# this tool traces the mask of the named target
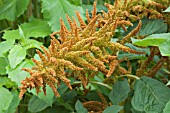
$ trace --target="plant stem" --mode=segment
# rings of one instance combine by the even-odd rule
[[[113,88],[108,85],[101,82],[97,82],[89,81],[89,83],[94,84],[96,84],[107,87],[108,89],[113,90],[111,89]]]
[[[34,14],[36,18],[39,18],[39,14],[38,5],[38,0],[33,0],[34,8]]]
[[[32,0],[30,0],[29,3],[28,9],[27,12],[27,18],[29,19],[32,15]]]
[[[22,106],[27,107],[29,105],[27,104],[19,104],[19,106]]]
[[[127,77],[136,79],[140,79],[140,78],[134,75],[130,75],[129,74],[125,75],[121,75],[116,78]]]
[[[108,89],[112,90],[112,87],[106,84],[100,82],[90,81],[88,82],[92,84],[97,84],[108,88]],[[78,82],[75,82],[71,85],[76,84],[82,84],[82,82],[80,81],[76,81]]]

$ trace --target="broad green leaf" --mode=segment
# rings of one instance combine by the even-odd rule
[[[9,92],[9,90],[3,87],[0,87],[0,101],[1,99],[0,106],[0,113],[3,113],[4,110],[7,110],[10,105],[11,102],[13,98],[13,96],[11,92]]]
[[[124,81],[120,81],[116,82],[113,86],[113,90],[109,93],[109,98],[111,101],[113,105],[114,105],[118,104],[124,100],[128,97],[128,93],[130,92],[130,89],[127,79],[124,79]]]
[[[158,46],[166,41],[166,39],[164,38],[160,38],[148,37],[150,38],[145,38],[141,40],[139,39],[133,39],[132,37],[132,43],[139,46]]]
[[[138,111],[133,108],[131,110],[132,113],[147,113],[143,111]]]
[[[146,59],[146,55],[144,54],[134,54],[121,51],[118,53],[118,59],[121,59],[126,57],[127,58],[129,59],[127,60],[141,59]],[[150,51],[149,48],[140,48],[135,46],[131,44],[126,44],[124,45],[132,49],[137,51],[144,52],[147,54],[149,54]]]
[[[44,37],[50,34],[51,33],[51,29],[46,21],[44,21],[40,19],[33,19],[35,20],[28,22],[30,23],[25,23],[21,25],[21,27],[23,31],[24,35],[26,38],[33,37],[35,38],[40,37]]]
[[[13,21],[22,14],[23,14],[25,10],[26,10],[29,3],[29,0],[3,0],[2,5],[0,5],[0,20],[5,19],[10,20],[8,21]]]
[[[62,95],[66,92],[68,88],[65,83],[61,82],[60,88],[59,86],[58,89],[57,89],[60,95]]]
[[[74,111],[74,110],[71,105],[70,103],[74,100],[73,99],[69,102],[62,101],[61,103],[61,101],[57,102],[56,106],[57,105],[58,106],[62,106],[66,109],[70,111]],[[70,113],[70,112],[69,111],[69,113]]]
[[[85,108],[84,107],[80,101],[78,99],[75,105],[75,108],[78,113],[88,113],[87,109]]]
[[[68,0],[71,4],[79,6],[83,5],[82,4],[82,0]]]
[[[0,77],[0,87],[1,87],[7,83],[10,82],[10,79],[6,77]]]
[[[7,88],[12,88],[16,87],[17,89],[17,86],[15,82],[11,81],[11,79],[5,76],[6,77],[0,77],[0,87],[5,86]]]
[[[50,34],[51,33],[51,29],[48,24],[48,23],[42,20],[38,19],[35,19],[33,20],[28,23],[21,24],[19,27],[19,29],[15,30],[9,30],[5,31],[4,36],[3,34],[3,39],[21,39],[25,38],[27,39],[31,37],[37,38],[38,37],[44,37]]]
[[[51,105],[47,104],[44,100],[42,100],[36,96],[35,95],[33,96],[32,97],[29,102],[28,105],[28,111],[33,112],[39,112],[43,110],[49,106]]]
[[[71,18],[72,16],[76,17],[75,11],[79,11],[83,18],[84,18],[83,14],[84,12],[82,8],[83,7],[77,6],[75,6],[71,4],[66,0],[41,0],[42,2],[42,12],[45,19],[52,28],[52,31],[58,31],[60,28],[60,18],[62,18],[66,26],[69,28],[69,25],[66,18],[66,14],[68,14]]]
[[[147,77],[144,76],[140,79],[135,81],[134,88],[134,95],[132,99],[132,104],[133,108],[139,111],[145,111],[147,113],[162,113],[164,108],[166,104],[170,99],[170,89],[167,87],[162,83],[154,79]]]
[[[12,90],[11,92],[13,96],[12,102],[10,104],[9,108],[5,111],[3,112],[6,113],[15,113],[15,111],[16,111],[19,104],[20,103],[19,94],[17,90]]]
[[[12,48],[15,41],[13,40],[8,40],[10,41],[6,41],[0,42],[0,48],[2,48],[4,49],[0,49],[0,56],[3,56],[3,53],[5,53],[11,49]]]
[[[35,95],[40,99],[46,103],[47,104],[49,105],[47,106],[52,106],[53,99],[54,95],[53,91],[50,86],[47,85],[46,88],[46,95],[44,95],[44,93],[42,89],[39,89],[43,92],[38,93],[38,96],[35,89],[30,90],[32,91],[29,90],[29,92],[33,93]]]
[[[162,34],[154,34],[147,37],[141,40],[137,39],[132,39],[132,43],[139,46],[158,46],[158,48],[159,48],[162,55],[163,56],[170,56],[170,33],[164,33]]]
[[[90,101],[100,101],[101,99],[97,93],[96,91],[93,91],[89,92],[86,96],[86,98]]]
[[[167,24],[164,23],[164,20],[158,19],[154,20],[156,19],[150,19],[152,20],[148,19],[143,19],[142,21],[142,25],[141,29],[138,34],[138,35],[143,36],[149,35],[157,33],[163,33],[167,31]]]
[[[30,68],[35,65],[34,64],[31,60],[26,60],[24,61],[17,66],[16,68],[12,69],[9,67],[7,67],[7,69],[8,77],[13,81],[15,81],[18,86],[21,86],[21,81],[25,79],[27,77],[29,77],[29,73],[26,72],[20,69],[25,68]]]
[[[40,46],[42,46],[42,43],[33,39],[27,39],[26,42],[26,48],[25,46],[26,50],[32,48],[36,48],[41,49]]]
[[[21,39],[22,38],[19,33],[19,32],[18,28],[17,30],[6,30],[4,33],[4,34],[2,38],[8,40],[12,40],[13,38],[13,40],[17,39]]]
[[[8,65],[8,61],[7,58],[3,57],[0,57],[0,75],[5,75],[6,73],[6,66]]]
[[[10,51],[8,57],[10,66],[13,68],[14,68],[23,61],[21,60],[24,60],[26,55],[26,49],[21,47],[20,45],[15,45]]]
[[[159,19],[149,19],[146,18],[142,19],[142,26],[140,30],[137,35],[138,36],[147,36],[153,34],[159,33],[163,33],[167,32],[167,24],[165,24],[163,20]],[[126,35],[130,32],[135,28],[137,27],[135,26],[137,26],[139,22],[138,21],[134,23],[133,22],[133,26],[131,26],[126,30],[128,31],[123,34]]]
[[[164,33],[162,34],[154,34],[147,37],[143,39],[133,39],[132,37],[132,43],[139,46],[158,46],[162,44],[169,39],[170,35],[170,33]]]
[[[163,113],[170,113],[170,99],[167,104],[166,105],[166,106],[163,111]]]
[[[101,113],[119,113],[120,110],[124,108],[123,107],[118,105],[113,105],[108,107]]]
[[[77,90],[76,92],[74,88],[73,90],[69,90],[65,93],[62,95],[62,97],[65,103],[66,102],[71,102],[77,95]],[[59,88],[60,88],[60,87],[59,86]]]
[[[170,56],[170,38],[169,36],[169,40],[168,40],[160,45],[158,46],[160,50],[162,56]],[[170,34],[170,33],[169,32],[169,34]]]

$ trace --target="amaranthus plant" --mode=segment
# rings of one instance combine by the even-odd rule
[[[42,87],[45,96],[46,94],[46,89],[47,85],[51,87],[56,97],[59,98],[60,94],[57,89],[60,87],[60,83],[63,81],[70,90],[81,87],[75,84],[82,84],[83,95],[87,95],[88,93],[93,91],[91,84],[98,84],[111,90],[109,94],[110,102],[107,97],[103,97],[103,92],[97,91],[102,102],[94,101],[82,101],[83,105],[77,100],[76,106],[80,105],[85,110],[83,113],[87,112],[106,113],[110,110],[117,112],[123,112],[127,111],[120,106],[126,106],[126,102],[131,102],[131,106],[133,106],[133,110],[154,113],[161,113],[169,99],[170,90],[160,82],[152,79],[165,63],[168,65],[169,57],[161,55],[159,48],[154,46],[149,48],[150,48],[149,56],[145,60],[138,63],[134,72],[131,62],[127,57],[120,58],[118,53],[128,53],[145,56],[149,54],[141,50],[145,48],[139,49],[138,50],[127,46],[134,40],[144,40],[149,35],[138,35],[143,25],[142,18],[157,19],[163,19],[166,23],[170,19],[161,12],[167,8],[169,1],[162,1],[124,0],[115,0],[113,5],[106,3],[105,5],[108,11],[101,11],[101,13],[97,13],[96,2],[94,2],[93,11],[89,14],[89,10],[86,10],[86,21],[84,21],[79,12],[76,13],[79,24],[74,17],[72,18],[66,15],[70,28],[67,28],[61,17],[60,20],[60,30],[50,34],[51,38],[51,42],[48,48],[41,46],[42,51],[40,50],[36,50],[41,60],[32,59],[35,65],[32,69],[24,68],[22,70],[26,71],[31,75],[21,82],[20,93],[19,97],[22,98],[27,89],[31,89],[35,88],[37,93],[41,92]],[[129,27],[134,25],[133,22],[138,22],[137,26],[126,35],[120,38],[116,41],[112,41],[116,35],[117,30],[123,30],[127,32]],[[95,80],[94,78],[99,76],[101,73],[103,81],[101,83]],[[118,89],[118,93],[125,93],[119,96],[114,94],[118,84],[118,86],[123,89]],[[160,60],[155,64],[149,65],[156,56]],[[159,88],[165,91],[162,95],[157,93]],[[130,88],[134,88],[134,90],[130,96]],[[159,85],[157,90],[154,84]],[[81,111],[76,107],[77,112]]]

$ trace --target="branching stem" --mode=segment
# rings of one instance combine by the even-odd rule
[[[101,82],[89,81],[89,83],[93,84],[97,84],[108,88],[108,89],[112,90],[112,87],[108,85]],[[82,82],[80,81],[76,81],[78,82],[75,82],[71,85],[76,84],[82,84]]]
[[[118,78],[125,77],[137,79],[141,79],[140,78],[134,75],[130,75],[129,74],[125,75],[122,75],[118,76]]]

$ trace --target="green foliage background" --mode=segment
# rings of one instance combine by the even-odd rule
[[[70,91],[63,83],[58,89],[61,96],[60,98],[55,98],[51,88],[47,86],[47,94],[45,97],[43,93],[36,94],[35,90],[29,90],[25,95],[23,99],[19,101],[18,95],[19,91],[18,87],[21,86],[21,81],[26,78],[29,74],[21,70],[23,67],[30,68],[35,64],[29,59],[32,58],[39,59],[34,49],[41,49],[40,46],[43,45],[47,47],[49,46],[50,40],[49,34],[60,29],[60,25],[59,21],[61,17],[69,29],[65,14],[67,14],[71,17],[76,15],[74,11],[78,10],[85,21],[85,11],[87,8],[90,12],[93,8],[93,0],[0,0],[0,101],[0,113],[71,113],[69,112],[87,113],[87,109],[83,107],[82,103],[84,100],[91,101],[101,101],[96,92],[101,92],[112,105],[106,108],[102,113],[116,113],[120,112],[133,113],[163,113],[170,113],[170,89],[166,85],[162,83],[161,78],[165,79],[167,84],[169,80],[168,78],[170,71],[163,68],[158,72],[155,79],[146,77],[142,77],[134,82],[134,86],[129,86],[127,79],[118,81],[112,85],[108,85],[109,89],[99,84],[94,84],[95,82],[104,84],[104,76],[100,74],[96,76],[90,86],[93,91],[89,92],[86,96],[82,96],[82,87],[76,90],[74,89]],[[161,19],[147,19],[145,18],[141,21],[144,23],[140,31],[137,35],[149,35],[144,39],[140,40],[131,38],[133,44],[127,44],[128,47],[138,50],[142,50],[149,54],[149,48],[142,49],[133,45],[148,47],[151,46],[157,46],[160,50],[162,56],[170,57],[170,31],[166,24]],[[134,68],[138,61],[146,59],[147,55],[134,55],[134,54],[119,52],[119,58],[127,57],[132,63]],[[105,2],[113,4],[115,0],[97,0],[97,10],[99,14],[101,10],[108,11],[104,5]],[[118,29],[115,37],[113,41],[124,36],[124,35],[128,33]],[[133,29],[138,22],[134,22],[134,26],[128,28],[129,33]],[[152,63],[154,64],[160,59],[155,57]],[[170,7],[163,12],[170,13]],[[128,98],[133,98],[131,103]],[[124,106],[120,103],[125,102]],[[129,89],[133,87],[133,90]]]

